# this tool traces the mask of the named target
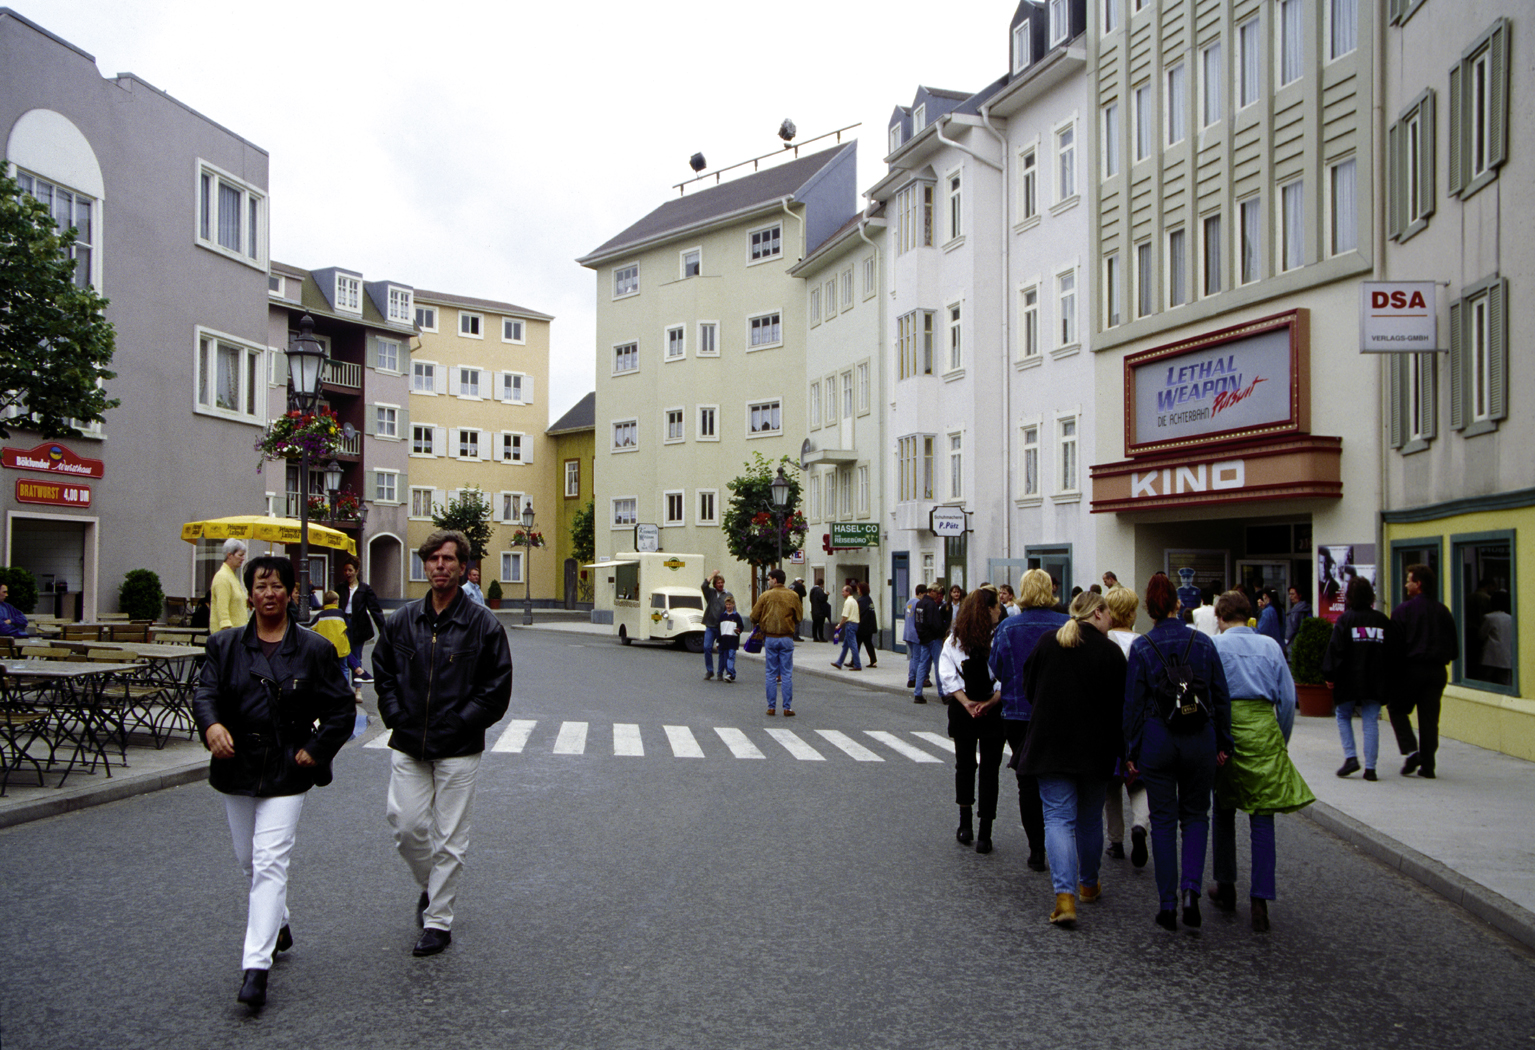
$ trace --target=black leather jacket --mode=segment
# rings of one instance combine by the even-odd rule
[[[390,747],[422,761],[482,753],[485,731],[501,719],[508,709],[512,686],[512,664],[506,631],[490,611],[471,601],[460,591],[453,604],[432,623],[426,611],[430,596],[403,606],[387,620],[372,657],[380,717],[391,731]]]
[[[349,737],[354,725],[354,702],[333,645],[320,635],[299,628],[290,620],[286,634],[270,660],[264,655],[253,618],[244,628],[212,634],[206,645],[206,656],[194,696],[194,715],[206,745],[207,729],[221,723],[233,739],[234,757],[210,760],[209,784],[223,793],[258,797],[291,796],[331,782],[330,762]],[[297,766],[295,756],[301,748],[318,762],[311,768]]]

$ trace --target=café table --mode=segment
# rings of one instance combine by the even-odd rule
[[[111,777],[111,760],[106,750],[115,729],[122,730],[122,717],[114,711],[117,706],[104,692],[113,675],[135,672],[141,665],[129,662],[108,663],[73,660],[42,660],[22,657],[0,660],[0,703],[10,712],[46,714],[32,740],[43,739],[49,747],[47,766],[57,765],[59,752],[68,747],[69,759],[59,783],[61,788],[77,764],[93,773],[99,761]],[[2,792],[13,764],[8,760],[0,785]]]

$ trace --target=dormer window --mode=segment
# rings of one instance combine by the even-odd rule
[[[925,104],[916,106],[913,112],[913,135],[920,133],[926,126],[926,113]]]
[[[889,152],[893,153],[903,144],[901,123],[896,123],[889,128]]]
[[[1030,28],[1030,19],[1023,19],[1013,30],[1013,69],[1014,75],[1020,73],[1032,64],[1032,52]]]
[[[1069,34],[1069,9],[1067,0],[1050,0],[1049,7],[1049,39],[1052,47],[1065,41]]]
[[[339,273],[335,276],[335,285],[334,308],[338,311],[361,314],[361,289],[362,283],[360,278]]]
[[[407,288],[399,288],[391,286],[388,290],[388,321],[403,324],[412,324],[414,317],[413,291]]]

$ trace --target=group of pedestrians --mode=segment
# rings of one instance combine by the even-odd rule
[[[1251,922],[1256,932],[1269,929],[1268,904],[1275,896],[1274,814],[1299,809],[1315,800],[1285,751],[1296,705],[1294,686],[1279,641],[1246,626],[1253,611],[1241,592],[1224,593],[1213,605],[1220,631],[1214,639],[1181,622],[1178,592],[1165,574],[1155,574],[1145,586],[1145,606],[1154,626],[1143,636],[1132,631],[1141,598],[1106,574],[1107,591],[1080,591],[1063,613],[1050,575],[1037,569],[1024,573],[1011,611],[989,584],[963,598],[943,645],[938,680],[949,702],[949,734],[956,744],[956,800],[962,813],[956,839],[990,853],[1003,743],[1011,747],[1030,869],[1051,872],[1054,905],[1049,921],[1066,927],[1077,923],[1077,905],[1099,900],[1102,857],[1123,858],[1123,796],[1131,798],[1133,865],[1146,864],[1148,831],[1158,893],[1157,925],[1174,928],[1200,926],[1203,896],[1223,911],[1236,908],[1235,812],[1248,812],[1252,845]],[[1214,839],[1214,885],[1203,887],[1206,852]],[[1113,840],[1105,851],[1104,820]]]
[[[268,975],[276,955],[294,946],[287,900],[287,871],[307,791],[332,782],[331,762],[354,728],[353,699],[332,643],[319,633],[301,629],[289,613],[296,578],[290,559],[265,555],[246,562],[243,544],[224,563],[243,593],[248,594],[255,618],[210,636],[194,697],[195,720],[211,754],[209,784],[223,794],[235,854],[247,878],[247,915],[238,1001],[258,1010],[267,1000]],[[471,548],[462,533],[439,529],[418,549],[432,592],[382,621],[372,660],[380,717],[390,733],[391,767],[386,810],[395,843],[419,889],[415,911],[422,930],[411,951],[416,956],[436,955],[450,945],[455,899],[467,849],[476,776],[487,730],[507,713],[512,685],[512,665],[506,633],[492,614],[467,596],[462,586]],[[348,604],[358,604],[354,586]]]

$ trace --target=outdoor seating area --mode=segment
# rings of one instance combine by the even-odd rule
[[[150,641],[148,626],[122,623],[101,626],[100,634],[120,630],[125,637],[47,640],[0,638],[0,796],[4,795],[13,774],[36,775],[42,787],[55,775],[60,789],[75,771],[112,776],[113,763],[123,768],[130,764],[129,747],[162,748],[178,731],[196,737],[190,701],[203,654],[204,633],[177,636],[177,644]]]

